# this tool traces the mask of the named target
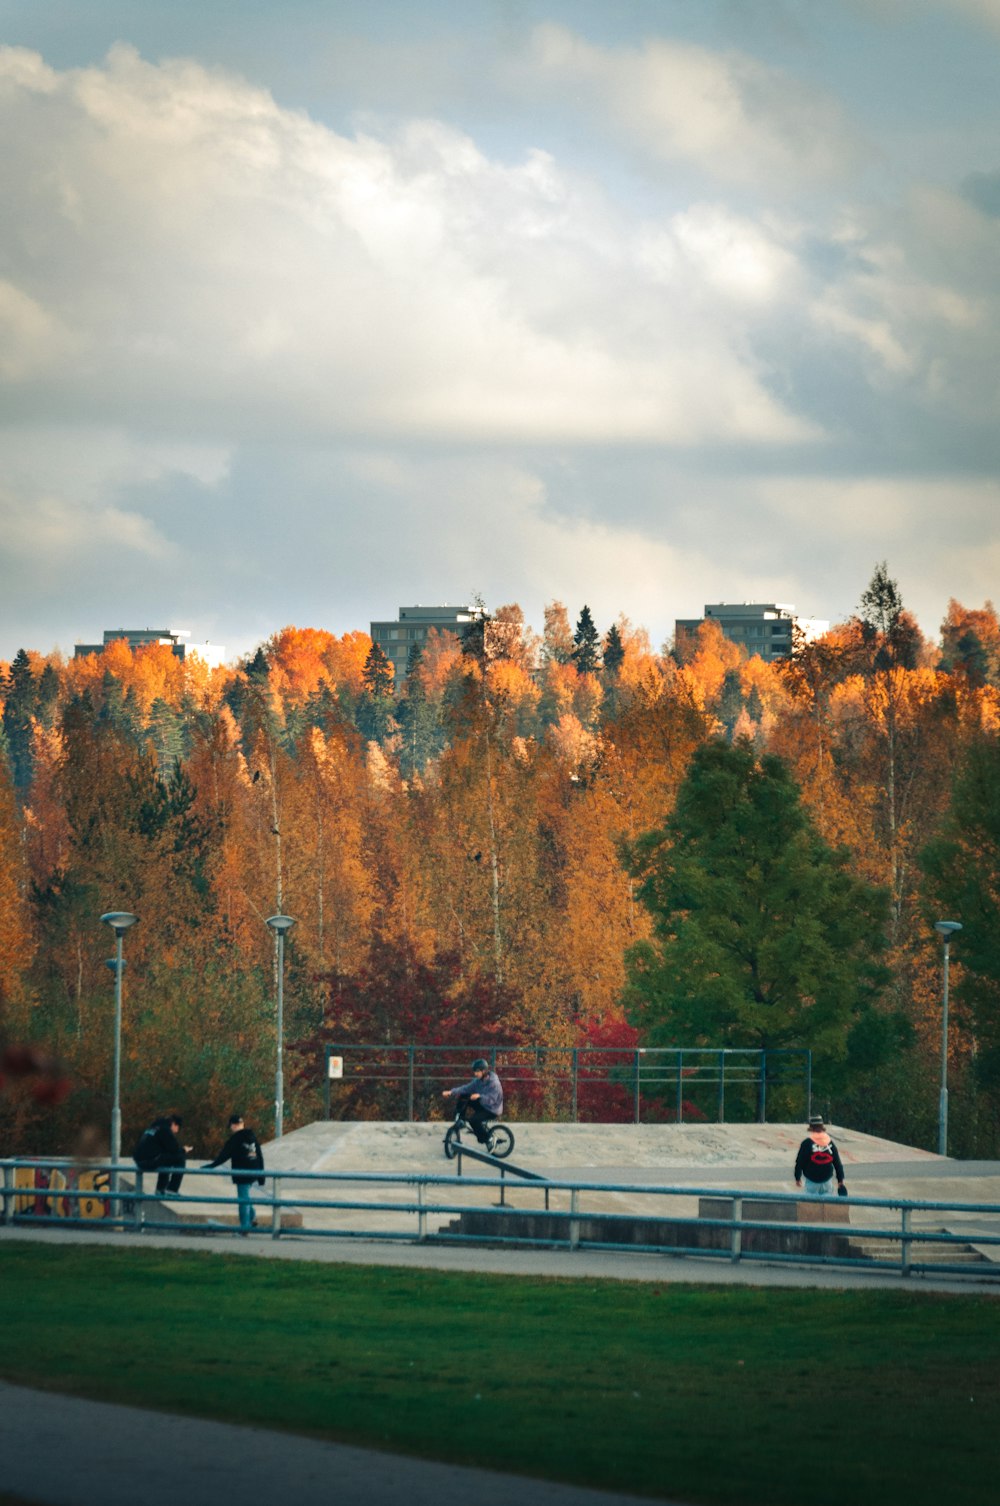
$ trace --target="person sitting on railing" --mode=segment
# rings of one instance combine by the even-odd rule
[[[456,1088],[444,1091],[442,1096],[458,1098],[464,1111],[464,1116],[473,1129],[479,1142],[485,1145],[488,1139],[486,1126],[503,1113],[503,1088],[498,1075],[484,1058],[479,1058],[472,1065],[472,1077],[470,1081]]]
[[[177,1136],[182,1124],[182,1117],[176,1113],[170,1113],[157,1119],[141,1135],[133,1150],[133,1158],[140,1171],[158,1170],[156,1193],[160,1196],[175,1196],[179,1194],[186,1162],[186,1154],[191,1152],[192,1146],[182,1146]]]

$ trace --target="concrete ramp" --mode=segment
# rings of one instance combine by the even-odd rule
[[[797,1149],[806,1132],[802,1124],[584,1125],[510,1121],[517,1140],[509,1162],[548,1179],[618,1184],[624,1191],[588,1194],[588,1205],[624,1215],[653,1216],[668,1210],[675,1217],[698,1217],[698,1189],[794,1193],[793,1168]],[[391,1209],[412,1200],[412,1190],[404,1186],[345,1190],[342,1184],[309,1184],[294,1173],[341,1172],[364,1176],[437,1174],[454,1180],[458,1166],[444,1157],[442,1143],[447,1120],[415,1123],[378,1121],[317,1121],[264,1145],[266,1168],[285,1173],[283,1195],[313,1197],[328,1204],[354,1196],[381,1200],[383,1212],[310,1209],[305,1222],[346,1232],[354,1228],[409,1228],[413,1219]],[[850,1192],[856,1197],[1000,1204],[1000,1163],[962,1163],[907,1145],[833,1125],[830,1129],[839,1147]],[[230,1183],[192,1173],[185,1178],[184,1191],[220,1200],[198,1209],[196,1217],[235,1225],[236,1203]],[[540,1192],[509,1176],[503,1194],[508,1207],[537,1207]],[[464,1187],[461,1200],[490,1207],[498,1200],[495,1189]],[[691,1189],[691,1194],[662,1199],[638,1189],[654,1184]],[[466,1160],[463,1180],[494,1176],[491,1169]],[[569,1196],[552,1192],[553,1210]],[[444,1190],[436,1201],[446,1202],[450,1195]]]

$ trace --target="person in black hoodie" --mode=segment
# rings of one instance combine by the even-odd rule
[[[170,1113],[157,1119],[142,1133],[133,1150],[133,1158],[140,1171],[158,1170],[156,1193],[160,1196],[172,1196],[179,1194],[187,1155],[193,1146],[183,1146],[177,1137],[182,1125],[182,1117],[176,1113]],[[171,1168],[182,1168],[176,1171]]]
[[[794,1170],[795,1186],[800,1189],[804,1176],[806,1193],[812,1196],[825,1196],[833,1192],[833,1177],[836,1176],[838,1195],[847,1195],[843,1167],[839,1152],[832,1138],[826,1130],[822,1116],[811,1116],[808,1125],[808,1134],[799,1147]]]
[[[236,1188],[239,1208],[240,1235],[247,1235],[256,1222],[251,1199],[250,1190],[254,1182],[264,1186],[264,1178],[259,1174],[265,1165],[263,1155],[256,1133],[246,1126],[242,1113],[233,1113],[227,1122],[231,1134],[215,1159],[208,1163],[205,1169],[215,1168],[229,1161],[232,1167],[232,1180]]]

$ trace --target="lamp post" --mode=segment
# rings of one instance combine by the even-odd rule
[[[935,921],[935,930],[941,935],[943,944],[943,991],[941,1085],[940,1089],[938,1151],[941,1156],[947,1156],[948,1120],[948,1088],[947,1084],[948,1054],[949,965],[949,946],[952,935],[962,929],[961,923],[947,920]]]
[[[111,1124],[111,1157],[113,1166],[117,1168],[121,1153],[121,1116],[120,1093],[122,1000],[123,950],[123,938],[126,931],[139,920],[136,915],[126,912],[107,912],[99,918],[113,929],[116,940],[116,955],[113,963],[115,978],[114,1060],[113,1071],[113,1094]],[[117,1185],[117,1169],[115,1169],[115,1181]]]
[[[293,918],[283,914],[278,914],[267,919],[266,924],[275,936],[277,941],[277,1047],[275,1097],[275,1138],[281,1138],[283,1131],[283,994],[284,938],[286,933],[295,922]]]

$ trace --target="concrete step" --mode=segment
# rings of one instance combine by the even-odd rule
[[[948,1246],[933,1244],[911,1244],[910,1251],[911,1258],[923,1263],[931,1263],[972,1265],[989,1263],[983,1255],[968,1244],[959,1244]],[[898,1265],[900,1260],[900,1242],[892,1240],[851,1238],[849,1242],[849,1252],[852,1257]]]

